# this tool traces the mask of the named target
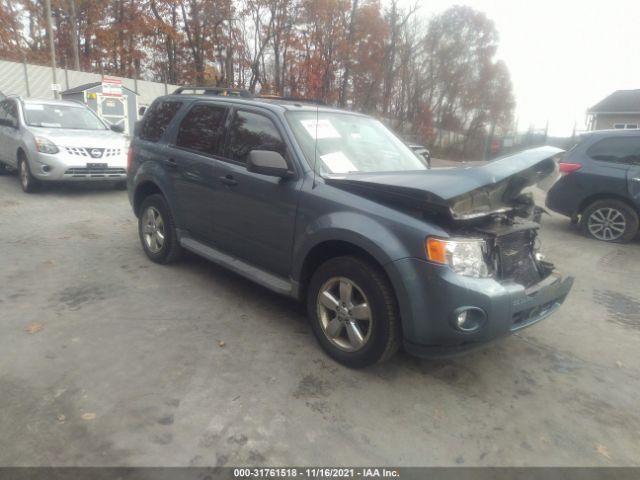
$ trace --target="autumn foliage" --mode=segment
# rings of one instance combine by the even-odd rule
[[[437,141],[443,132],[454,133],[459,150],[475,150],[488,132],[509,125],[514,105],[507,66],[495,60],[499,37],[493,23],[484,14],[467,7],[453,7],[426,21],[420,14],[418,6],[401,8],[397,1],[350,0],[51,0],[58,65],[106,74],[141,78],[175,84],[203,84],[238,87],[266,93],[319,99],[341,107],[378,115],[404,134],[419,141]],[[49,46],[46,32],[44,0],[0,0],[0,56],[5,59],[43,64],[49,61]]]

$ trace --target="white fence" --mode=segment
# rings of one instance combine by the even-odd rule
[[[26,97],[32,97],[48,99],[54,99],[54,94],[51,88],[52,84],[52,71],[50,67],[0,60],[0,91],[6,95],[14,94]],[[179,86],[175,85],[111,76],[109,77],[121,79],[123,86],[139,93],[138,105],[148,105],[157,97],[173,92]],[[102,76],[98,74],[58,68],[56,78],[63,91],[88,83],[98,82],[102,81]]]

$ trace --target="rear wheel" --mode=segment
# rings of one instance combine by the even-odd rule
[[[362,368],[387,359],[394,355],[399,347],[400,338],[399,315],[394,295],[390,284],[384,273],[375,265],[357,257],[345,256],[332,259],[321,265],[313,275],[309,285],[307,296],[307,310],[315,336],[328,355],[346,366],[353,368]]]
[[[19,159],[18,168],[20,183],[22,188],[25,193],[32,193],[36,191],[39,185],[37,180],[32,176],[26,157],[22,154]]]
[[[170,263],[178,260],[182,253],[182,249],[178,241],[174,220],[164,197],[158,194],[154,194],[147,197],[142,204],[138,223],[140,240],[146,255],[153,261],[157,263],[164,264]]]
[[[638,214],[627,204],[618,200],[610,199],[596,201],[588,206],[583,212],[581,220],[581,227],[584,234],[589,237],[603,241],[621,243],[626,243],[632,240],[638,232],[639,221]]]

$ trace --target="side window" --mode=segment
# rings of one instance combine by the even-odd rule
[[[5,120],[7,119],[6,108],[8,101],[0,101],[0,119]]]
[[[183,148],[186,148],[212,155],[219,153],[219,146],[223,136],[223,131],[226,108],[208,104],[196,104],[186,115],[180,124],[177,135],[176,145]]]
[[[229,129],[229,138],[228,157],[233,160],[246,164],[250,150],[268,150],[278,152],[284,156],[285,155],[286,147],[274,123],[268,118],[262,115],[245,111],[237,111]]]
[[[153,104],[151,108],[146,112],[139,135],[141,139],[151,141],[157,141],[161,138],[170,122],[182,105],[182,102],[176,101],[160,101]]]
[[[630,136],[628,137],[614,137],[601,140],[590,147],[586,152],[591,158],[602,161],[630,164],[640,164],[640,136]]]

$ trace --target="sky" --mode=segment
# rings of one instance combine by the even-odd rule
[[[577,130],[585,130],[586,110],[614,91],[620,89],[640,89],[640,0],[463,0],[418,0],[420,16],[427,18],[456,4],[467,5],[484,12],[493,20],[500,35],[498,58],[505,61],[510,71],[517,103],[516,114],[519,130],[526,130],[530,125],[543,130],[548,121],[550,136],[571,136],[575,121]],[[415,0],[402,0],[405,7],[414,4]]]

